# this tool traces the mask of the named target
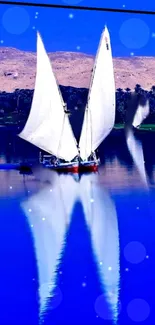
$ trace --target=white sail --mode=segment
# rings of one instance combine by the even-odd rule
[[[85,113],[81,136],[79,144],[81,157],[83,160],[87,159],[90,155],[92,151],[96,150],[112,129],[114,125],[115,115],[115,86],[114,75],[110,37],[106,27],[101,37],[100,43],[96,57],[92,79],[89,93],[88,97],[88,101]]]
[[[78,153],[76,143],[68,117],[64,111],[64,104],[61,96],[60,91],[53,73],[50,61],[45,49],[39,33],[37,35],[37,66],[36,81],[33,99],[30,113],[26,124],[23,130],[19,135],[22,138],[26,140],[45,151],[58,157],[68,161],[72,160]]]
[[[55,286],[55,274],[62,252],[65,239],[65,235],[70,223],[72,209],[76,199],[77,193],[77,182],[75,182],[71,175],[66,175],[66,179],[64,176],[57,177],[56,182],[53,186],[49,185],[39,192],[21,203],[21,206],[27,218],[32,231],[38,268],[39,282],[40,300],[41,304],[40,308],[40,312],[44,312],[45,305],[48,298],[51,294],[52,290]],[[71,194],[67,196],[65,192],[69,193],[70,188],[72,189]]]
[[[138,107],[135,115],[134,118],[132,125],[136,128],[139,126],[140,126],[144,119],[146,119],[149,114],[150,109],[149,105],[149,101],[147,100],[146,104],[144,106],[140,105]]]
[[[101,185],[99,182],[99,177],[96,175],[83,175],[80,182],[81,189],[80,191],[86,219],[89,228],[91,233],[92,245],[94,252],[99,268],[99,272],[102,285],[106,292],[107,301],[108,301],[111,307],[113,319],[116,321],[118,316],[119,284],[120,280],[119,237],[118,225],[116,209],[114,204],[109,195]]]

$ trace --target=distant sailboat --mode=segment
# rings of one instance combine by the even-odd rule
[[[37,71],[35,88],[32,105],[28,120],[23,130],[19,135],[22,138],[38,147],[49,154],[43,155],[40,152],[40,162],[47,167],[61,171],[67,171],[76,172],[85,170],[96,171],[98,166],[99,161],[96,157],[95,151],[110,132],[114,126],[115,114],[115,86],[111,47],[110,42],[110,36],[106,27],[103,32],[95,62],[88,99],[79,146],[77,144],[69,121],[67,108],[63,100],[58,86],[52,70],[51,64],[45,49],[39,33],[37,35]]]
[[[99,163],[96,157],[95,151],[111,131],[114,125],[115,117],[115,88],[114,73],[112,55],[109,32],[106,26],[102,34],[95,62],[92,77],[88,98],[84,119],[81,136],[79,144],[81,161],[80,166],[83,169],[88,168],[93,169],[91,168],[97,169],[98,163]]]
[[[139,105],[135,114],[134,119],[132,124],[135,128],[139,128],[142,123],[144,119],[146,119],[149,114],[150,110],[149,103],[148,99],[146,103],[144,106],[140,105]]]

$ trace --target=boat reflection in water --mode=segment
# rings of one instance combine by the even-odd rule
[[[119,286],[119,237],[117,220],[117,216],[114,204],[109,195],[102,187],[99,183],[99,174],[90,175],[82,175],[80,179],[73,178],[73,175],[57,175],[55,182],[52,187],[48,184],[45,188],[22,203],[22,207],[32,230],[34,241],[38,266],[40,294],[40,316],[44,318],[44,323],[48,324],[61,323],[90,323],[93,314],[95,322],[97,322],[105,320],[113,323],[117,321],[118,314]],[[89,282],[87,286],[85,282]]]

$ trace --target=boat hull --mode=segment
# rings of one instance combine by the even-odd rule
[[[51,156],[47,155],[43,155],[43,157],[40,157],[40,163],[45,167],[54,170],[58,172],[65,173],[80,173],[91,172],[95,172],[98,170],[99,160],[90,160],[84,161],[62,162],[57,164],[53,164],[50,162]]]
[[[79,164],[77,163],[72,162],[70,163],[62,163],[57,165],[51,164],[45,163],[47,164],[43,164],[44,167],[54,170],[58,172],[65,173],[78,173],[79,171]]]
[[[80,173],[89,172],[96,172],[98,171],[98,167],[99,163],[95,161],[83,161],[85,162],[80,162],[79,167],[79,171]]]

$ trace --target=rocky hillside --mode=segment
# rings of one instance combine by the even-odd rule
[[[0,47],[0,91],[13,92],[16,88],[23,89],[33,89],[35,83],[36,61],[36,54],[31,52],[25,52],[12,48]],[[66,86],[71,86],[81,88],[88,88],[90,81],[92,66],[93,68],[94,57],[83,53],[71,52],[55,52],[53,53],[48,53],[53,65],[53,69],[57,78],[59,84]],[[131,57],[127,58],[114,58],[114,67],[116,84],[116,88],[134,88],[136,84],[140,84],[145,89],[150,89],[155,83],[155,57]]]

